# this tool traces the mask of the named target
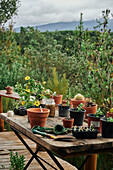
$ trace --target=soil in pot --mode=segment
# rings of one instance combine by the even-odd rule
[[[100,120],[103,116],[104,118],[104,115],[94,114],[89,114],[87,115],[88,117],[88,126],[89,128],[92,124],[100,133],[101,131],[101,121]]]
[[[72,108],[74,109],[70,109],[70,117],[75,119],[74,120],[74,121],[73,125],[82,126],[83,125],[83,121],[85,113],[85,111],[83,108],[82,111],[78,112],[76,108]]]
[[[84,107],[82,107],[86,110],[85,114],[85,118],[89,118],[87,116],[87,114],[96,114],[97,108],[97,104],[92,102],[86,102]]]
[[[72,128],[74,120],[73,118],[63,118],[63,126],[66,128]]]
[[[59,117],[68,117],[69,116],[69,112],[70,106],[64,106],[61,104],[58,105],[59,111]]]
[[[105,138],[113,138],[113,122],[111,122],[107,121],[107,118],[105,117],[103,118],[101,118],[102,128],[102,137]]]
[[[41,127],[44,127],[46,123],[47,118],[49,114],[50,110],[45,108],[42,109],[42,113],[40,108],[29,108],[31,109],[27,109],[27,112],[31,126],[32,129],[33,127],[33,126],[37,125]]]

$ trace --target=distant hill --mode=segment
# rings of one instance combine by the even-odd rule
[[[75,26],[76,28],[79,24],[79,21],[75,21],[71,22],[63,22],[51,23],[43,25],[35,26],[31,26],[35,29],[37,28],[38,30],[42,32],[49,31],[58,31],[71,30],[75,30]],[[94,30],[94,28],[92,27],[97,26],[97,22],[93,20],[89,20],[91,21],[84,21],[84,30],[88,29],[89,30]],[[110,21],[109,19],[108,29],[111,29],[112,33],[113,31],[113,19],[111,19]],[[15,33],[16,32],[20,32],[20,27],[16,28],[14,28]]]

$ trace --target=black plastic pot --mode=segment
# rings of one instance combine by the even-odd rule
[[[82,110],[83,111],[77,112],[77,108],[72,108],[74,109],[70,109],[70,117],[73,118],[74,118],[74,124],[72,125],[82,126],[83,125],[83,121],[85,113],[86,110],[82,109]]]
[[[113,122],[108,122],[106,117],[102,118],[101,117],[102,129],[102,137],[105,138],[113,138]]]
[[[27,112],[26,107],[22,106],[20,107],[17,108],[19,109],[14,108],[14,113],[15,115],[19,115],[22,116],[27,115]]]
[[[16,108],[14,108],[14,113],[15,115],[19,115],[19,110]]]
[[[79,131],[79,128],[75,130],[73,126],[72,131],[73,136],[77,138],[78,139],[93,139],[97,138],[98,130],[96,129],[93,131],[89,128],[88,127],[89,131]]]
[[[61,104],[58,105],[59,109],[59,117],[68,117],[69,116],[69,112],[70,106],[64,106]]]

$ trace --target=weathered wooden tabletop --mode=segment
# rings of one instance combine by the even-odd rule
[[[27,115],[25,116],[20,116],[14,115],[13,117],[9,117],[8,118],[7,113],[1,113],[0,116],[1,120],[2,119],[21,132],[29,137],[37,143],[38,143],[45,147],[49,150],[61,156],[62,157],[71,157],[81,155],[97,153],[104,152],[113,151],[113,138],[102,138],[99,134],[97,139],[76,139],[75,137],[74,141],[69,142],[65,141],[56,141],[53,139],[46,138],[36,134],[33,134],[31,130],[30,124],[28,123],[28,119]],[[46,127],[53,127],[57,124],[62,124],[62,118],[57,116],[56,116],[53,118],[48,117],[46,124]],[[68,135],[72,135],[71,133]]]

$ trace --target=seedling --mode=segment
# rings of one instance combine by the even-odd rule
[[[107,118],[108,123],[109,122],[113,122],[113,118],[112,117],[108,117],[110,118]]]
[[[78,107],[77,105],[77,112],[81,112],[82,111],[83,103],[80,103]]]

